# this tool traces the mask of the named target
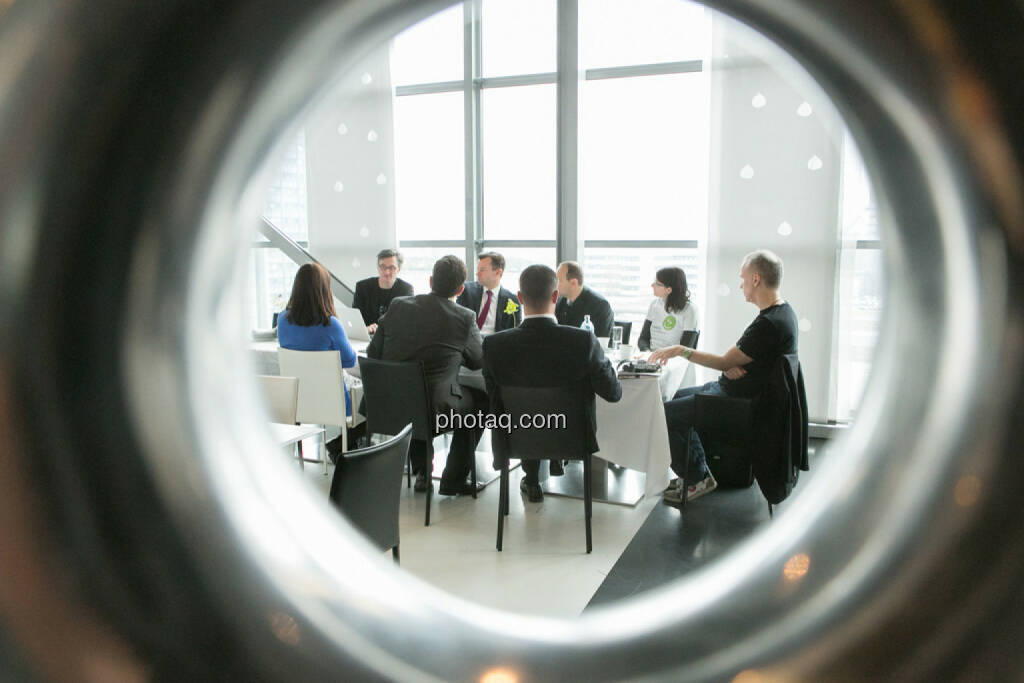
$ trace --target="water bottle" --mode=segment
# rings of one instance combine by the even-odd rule
[[[580,326],[582,330],[583,329],[587,330],[593,334],[594,332],[594,327],[589,314],[584,316],[584,319]]]

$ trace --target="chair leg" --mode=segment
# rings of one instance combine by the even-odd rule
[[[324,432],[322,436],[321,443],[319,448],[320,452],[320,457],[322,461],[322,474],[327,477],[328,473],[328,458],[326,432]],[[345,433],[344,426],[342,426],[341,439],[342,437],[342,450],[339,456],[347,450],[345,446]]]
[[[685,462],[683,475],[681,479],[681,496],[680,511],[684,511],[688,497],[689,465],[689,454],[692,440],[693,430],[692,428],[687,432]]]
[[[431,473],[434,453],[432,441],[428,438],[426,449],[425,462],[427,488],[426,495],[425,526],[430,526],[430,517],[433,486]]]
[[[768,505],[769,517],[772,518],[773,516],[773,505],[770,503],[768,503]]]
[[[302,442],[300,439],[297,443],[298,458],[300,465],[300,469],[304,470],[304,461],[305,463],[303,452]]]
[[[406,460],[407,488],[411,488],[411,476],[412,470],[411,457],[407,449]]]
[[[396,565],[400,565],[399,546],[397,545],[392,548],[393,559]]]
[[[472,470],[471,474],[472,480],[472,490],[473,488],[472,497],[474,500],[477,499],[477,473],[476,456],[475,451],[472,455]]]
[[[498,521],[496,547],[497,551],[502,551],[504,519],[507,507],[508,487],[508,468],[507,463],[501,468],[499,489]]]
[[[585,516],[586,542],[586,551],[589,555],[592,551],[592,529],[591,525],[592,509],[592,492],[591,469],[591,457],[588,453],[584,459],[583,463],[584,469],[584,494]]]

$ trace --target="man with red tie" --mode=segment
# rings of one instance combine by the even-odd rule
[[[475,282],[467,282],[456,302],[474,312],[478,328],[482,336],[518,326],[522,318],[519,303],[514,293],[501,286],[501,280],[505,266],[505,258],[497,252],[484,252],[479,255]]]

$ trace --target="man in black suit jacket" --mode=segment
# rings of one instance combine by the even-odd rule
[[[559,292],[560,296],[555,308],[555,316],[560,324],[578,327],[584,322],[585,316],[589,315],[596,337],[610,337],[614,320],[612,308],[606,298],[589,287],[583,285],[583,271],[579,264],[573,261],[566,261],[559,265],[557,272]]]
[[[485,392],[458,384],[459,367],[463,365],[470,369],[479,369],[482,364],[482,341],[472,313],[454,302],[467,275],[464,263],[457,256],[444,256],[435,263],[430,281],[431,293],[394,299],[385,315],[379,319],[377,331],[367,349],[369,358],[397,361],[423,361],[434,414],[474,414],[487,408],[487,398]],[[443,496],[472,492],[472,485],[466,482],[482,429],[455,429],[439,491]],[[418,471],[416,491],[426,491],[433,463],[426,463],[425,445],[415,440],[410,447],[410,457],[414,471]]]
[[[554,271],[544,265],[530,265],[520,276],[519,298],[525,311],[524,320],[518,328],[497,333],[484,339],[483,348],[484,356],[483,371],[493,412],[500,407],[500,386],[553,387],[588,381],[595,394],[610,402],[617,402],[621,397],[621,388],[614,370],[594,334],[579,328],[559,325],[554,316],[558,280]],[[538,482],[539,460],[524,460],[522,465],[525,476],[520,485],[531,502],[538,502],[544,498]],[[592,421],[595,409],[592,397],[588,409]]]
[[[495,332],[513,328],[519,325],[522,315],[518,301],[513,293],[500,285],[505,265],[505,258],[497,252],[485,252],[478,256],[477,282],[467,282],[456,302],[474,312],[477,326],[482,335],[486,336]]]

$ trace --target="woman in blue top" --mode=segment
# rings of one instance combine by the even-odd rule
[[[306,263],[299,268],[294,280],[292,292],[285,311],[279,313],[277,328],[278,341],[282,348],[303,351],[339,350],[343,369],[356,366],[357,354],[349,342],[342,326],[337,318],[328,271],[322,265],[315,263]],[[349,393],[345,391],[346,415],[353,414]]]

